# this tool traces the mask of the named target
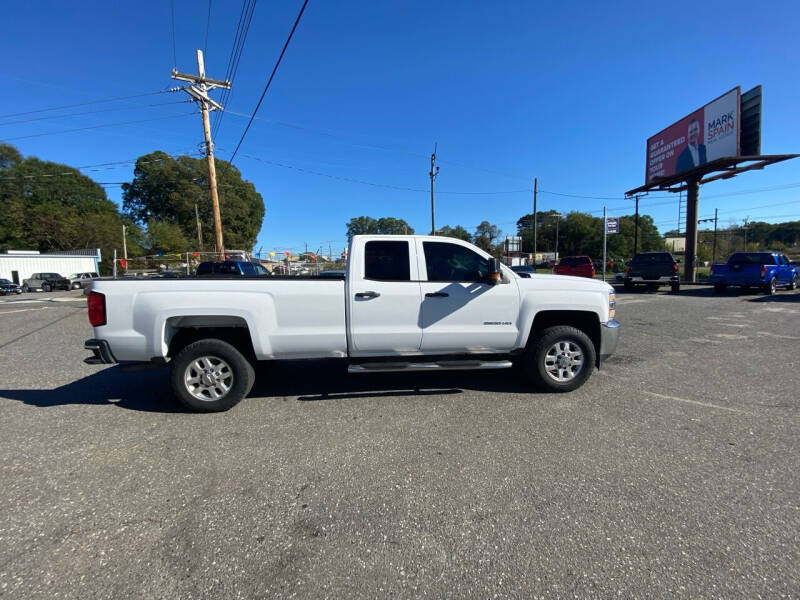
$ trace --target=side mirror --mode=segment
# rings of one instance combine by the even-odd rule
[[[486,283],[490,285],[496,285],[501,282],[502,278],[501,273],[500,263],[499,259],[495,258],[490,258],[488,264],[488,273],[486,279]]]

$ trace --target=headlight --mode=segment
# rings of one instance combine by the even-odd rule
[[[609,295],[609,308],[608,321],[615,319],[615,308],[616,304],[615,293],[611,292]]]

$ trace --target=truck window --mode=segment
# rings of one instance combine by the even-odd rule
[[[409,245],[407,241],[370,241],[365,244],[365,278],[384,281],[410,281]]]
[[[455,244],[444,242],[423,242],[424,251],[427,269],[427,281],[473,282],[481,280],[488,275],[488,260],[468,248]]]

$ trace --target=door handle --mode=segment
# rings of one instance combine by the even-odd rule
[[[448,293],[442,292],[436,292],[432,293],[426,293],[425,296],[428,297],[448,297],[449,295]]]
[[[365,292],[360,292],[355,294],[356,299],[357,298],[375,298],[380,296],[380,293],[373,291],[369,291]]]

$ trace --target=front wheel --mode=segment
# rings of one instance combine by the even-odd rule
[[[527,375],[539,388],[552,392],[568,392],[577,389],[590,377],[596,361],[596,355],[593,343],[583,331],[571,326],[553,326],[542,331],[540,337],[528,349],[522,359],[521,366]]]
[[[253,385],[255,376],[253,366],[235,347],[219,339],[205,339],[193,343],[182,349],[171,363],[171,382],[174,394],[183,405],[191,410],[199,412],[219,412],[228,410],[234,406],[248,394]]]
[[[44,283],[42,286],[42,290],[45,292],[50,292],[51,290],[51,285],[48,283]]]
[[[792,279],[789,285],[789,289],[792,290],[796,290],[798,287],[798,276],[799,275],[795,274]]]
[[[671,289],[672,293],[678,293],[680,289],[680,283],[672,283],[671,285]]]
[[[27,293],[31,292],[30,291],[30,289],[27,284],[24,284],[22,287],[22,292]]]

